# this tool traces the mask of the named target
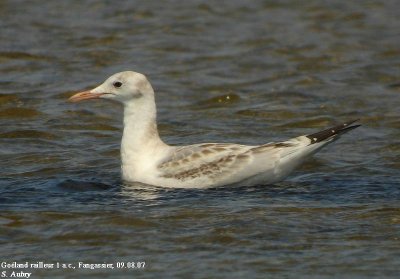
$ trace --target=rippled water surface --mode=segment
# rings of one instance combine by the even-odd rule
[[[400,14],[397,1],[180,1],[9,1],[0,2],[0,260],[10,262],[37,261],[75,263],[79,261],[91,263],[144,261],[147,265],[141,270],[128,269],[98,270],[69,269],[33,270],[32,278],[137,278],[398,278],[400,270],[400,121]],[[174,144],[215,141],[253,144],[285,139],[318,130],[337,122],[361,117],[362,126],[322,151],[298,170],[290,179],[276,185],[198,190],[161,189],[140,185],[126,186],[120,179],[119,147],[122,124],[121,106],[103,101],[70,104],[65,101],[74,92],[95,86],[113,73],[128,69],[144,73],[149,77],[157,93],[159,128],[164,141]]]

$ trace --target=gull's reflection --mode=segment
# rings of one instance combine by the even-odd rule
[[[166,190],[165,189],[142,183],[138,182],[128,182],[124,181],[121,185],[121,189],[120,194],[126,198],[134,200],[154,200],[160,198],[162,193]]]

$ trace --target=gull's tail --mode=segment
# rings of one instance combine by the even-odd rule
[[[277,181],[285,177],[298,166],[306,159],[318,151],[323,147],[331,143],[337,139],[343,134],[347,132],[360,126],[360,125],[350,125],[359,120],[353,120],[355,121],[350,121],[319,132],[303,136],[297,137],[283,143],[287,144],[287,147],[281,149],[281,158],[278,165],[277,172],[279,175]]]
[[[319,132],[308,135],[305,136],[309,139],[310,139],[311,143],[309,144],[313,144],[318,143],[324,141],[328,141],[336,139],[340,135],[358,127],[362,125],[355,125],[351,126],[351,123],[352,124],[359,120],[359,119],[356,120],[350,121],[333,127]]]

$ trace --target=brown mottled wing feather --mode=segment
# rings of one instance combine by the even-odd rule
[[[193,179],[206,177],[214,182],[225,180],[229,178],[234,180],[243,176],[254,175],[267,168],[265,161],[262,165],[256,165],[252,164],[259,158],[269,154],[272,156],[278,151],[294,145],[293,143],[287,142],[282,142],[278,143],[273,143],[257,146],[248,146],[232,144],[209,144],[195,145],[179,148],[175,151],[169,159],[158,166],[162,177],[176,179],[184,181]]]
[[[172,178],[182,180],[194,179],[200,177],[206,177],[215,181],[219,176],[223,176],[234,171],[238,165],[245,165],[245,162],[249,160],[250,156],[246,152],[250,147],[233,144],[215,144],[211,143],[207,144],[194,145],[177,148],[168,160],[161,163],[158,168],[160,171],[162,176],[166,178]]]

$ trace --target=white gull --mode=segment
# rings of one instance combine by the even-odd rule
[[[91,90],[78,93],[68,99],[73,102],[98,98],[116,101],[124,104],[124,127],[121,145],[122,176],[125,181],[132,182],[138,182],[162,187],[189,188],[204,188],[238,184],[248,186],[260,184],[270,184],[283,180],[298,166],[307,158],[329,143],[337,139],[340,135],[361,125],[349,126],[356,121],[351,121],[317,133],[297,137],[281,142],[275,142],[254,146],[225,143],[205,143],[183,146],[169,146],[160,139],[156,122],[156,107],[153,87],[143,74],[127,71],[112,75],[101,85]]]

